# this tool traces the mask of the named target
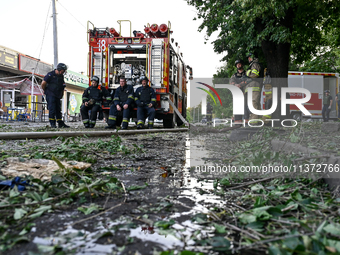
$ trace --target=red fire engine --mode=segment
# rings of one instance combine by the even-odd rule
[[[171,23],[158,25],[154,24],[145,26],[144,31],[131,31],[131,21],[119,20],[119,32],[113,28],[96,28],[89,20],[88,25],[88,40],[89,45],[88,66],[88,76],[91,77],[95,75],[100,77],[103,86],[113,93],[119,86],[119,81],[120,77],[125,77],[128,85],[132,85],[135,91],[141,84],[140,79],[144,76],[148,77],[150,86],[155,89],[157,102],[156,105],[156,119],[162,119],[164,128],[173,128],[177,122],[177,126],[181,126],[185,120],[187,103],[187,72],[189,69],[189,79],[192,79],[192,68],[184,64],[177,42],[174,45],[174,39],[170,37],[172,33],[171,28]],[[130,36],[123,36],[121,32],[122,22],[129,22],[130,28]],[[108,116],[109,107],[102,106],[106,117]],[[136,111],[134,111],[131,117],[136,118]],[[93,29],[89,28],[90,23]]]

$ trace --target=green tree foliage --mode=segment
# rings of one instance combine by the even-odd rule
[[[247,51],[257,52],[261,60],[270,70],[272,77],[287,77],[290,58],[292,57],[294,63],[302,63],[311,59],[313,55],[318,52],[318,47],[323,46],[336,47],[340,42],[339,30],[340,20],[339,15],[340,5],[340,1],[320,0],[288,0],[286,1],[276,0],[186,0],[188,4],[195,6],[198,9],[197,18],[203,21],[199,28],[200,32],[206,27],[208,37],[217,30],[219,34],[218,38],[213,42],[214,46],[214,50],[218,53],[226,52],[224,59],[231,68],[236,58],[243,56],[243,60]],[[323,31],[329,31],[333,29],[334,40],[330,42],[326,40]],[[277,87],[286,86],[288,84],[277,84]]]

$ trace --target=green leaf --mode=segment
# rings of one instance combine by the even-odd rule
[[[238,217],[241,222],[241,223],[246,224],[253,223],[251,222],[256,222],[257,219],[256,216],[248,213],[242,213],[242,214],[238,216]]]
[[[217,236],[212,238],[211,245],[213,249],[213,250],[218,251],[226,251],[230,249],[230,241],[229,241],[223,237],[222,237]]]
[[[16,197],[20,195],[20,191],[19,193],[17,186],[14,186],[13,189],[10,190],[9,196],[12,198],[12,197]]]
[[[172,218],[170,221],[158,221],[154,223],[154,226],[160,228],[164,229],[168,229],[171,225],[175,224],[175,222]]]
[[[323,228],[324,231],[333,235],[339,236],[340,238],[340,226],[339,224],[333,225],[334,224],[329,224]]]
[[[219,234],[224,234],[228,231],[226,231],[226,227],[225,226],[214,223],[215,224],[213,224],[215,228],[215,232]]]
[[[197,213],[194,217],[193,215],[192,221],[195,222],[197,222],[199,224],[203,224],[208,222],[208,219],[206,214],[200,213],[198,215]]]
[[[16,208],[15,211],[14,215],[14,219],[17,220],[21,219],[26,213],[27,215],[27,211],[24,211],[26,210],[20,208]]]
[[[264,223],[260,221],[255,221],[257,222],[253,222],[246,225],[245,228],[250,228],[258,232],[264,231],[263,230]]]
[[[94,204],[92,204],[88,207],[78,207],[77,209],[82,212],[86,215],[88,215],[95,211],[99,210],[99,209],[98,205]]]

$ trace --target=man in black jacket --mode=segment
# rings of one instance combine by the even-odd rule
[[[93,76],[91,79],[91,85],[93,86],[89,86],[84,92],[82,96],[83,104],[80,110],[85,128],[94,128],[95,124],[96,124],[97,114],[100,110],[103,102],[104,97],[107,101],[111,101],[111,97],[109,92],[107,91],[105,87],[99,86],[99,82],[100,82],[99,78],[97,76]],[[89,118],[89,110],[91,110],[91,115]]]
[[[56,120],[58,123],[58,128],[70,128],[62,121],[61,104],[60,100],[61,100],[64,94],[64,88],[66,87],[64,79],[64,75],[67,69],[66,65],[62,63],[59,63],[56,69],[50,72],[45,76],[41,86],[45,93],[47,102],[47,106],[49,111],[49,118],[50,124],[52,128],[56,128]]]
[[[148,116],[148,125],[149,129],[152,129],[153,127],[155,115],[155,111],[156,97],[154,89],[149,86],[148,83],[149,81],[147,77],[143,77],[141,81],[142,83],[142,87],[137,88],[136,92],[135,93],[135,99],[137,106],[137,129],[140,129],[144,127],[145,116]]]
[[[114,104],[111,105],[109,113],[108,126],[104,128],[115,129],[116,127],[116,123],[117,117],[119,113],[122,113],[123,117],[122,129],[127,129],[128,127],[128,121],[130,117],[130,111],[134,100],[133,93],[134,95],[133,87],[130,85],[126,85],[126,80],[123,76],[120,79],[120,87],[117,88],[115,92],[114,98],[113,100]]]

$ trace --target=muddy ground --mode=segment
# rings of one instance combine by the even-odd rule
[[[230,134],[234,131],[225,128],[197,127],[186,133],[164,133],[102,138],[64,138],[24,141],[0,141],[2,167],[0,175],[4,178],[10,179],[6,174],[6,158],[14,156],[23,161],[35,158],[89,162],[93,165],[87,170],[62,170],[49,183],[31,179],[32,186],[28,186],[24,192],[16,192],[5,189],[0,192],[0,206],[2,226],[0,230],[0,252],[8,254],[161,254],[217,254],[221,253],[246,254],[293,254],[299,251],[306,255],[322,251],[325,255],[340,251],[339,232],[340,200],[317,175],[302,177],[295,175],[274,177],[278,174],[207,172],[197,172],[197,166],[212,165],[228,165],[237,167],[264,164],[284,165],[302,156],[272,151],[270,141],[276,139],[303,143],[302,134],[321,138],[313,146],[324,146],[319,143],[324,137],[320,126],[307,125],[296,129],[274,131],[263,127],[253,134],[252,139],[243,141],[230,141]],[[26,131],[17,126],[16,131]],[[46,131],[40,126],[36,131]],[[304,163],[314,160],[306,159]],[[7,127],[8,132],[14,130]]]

